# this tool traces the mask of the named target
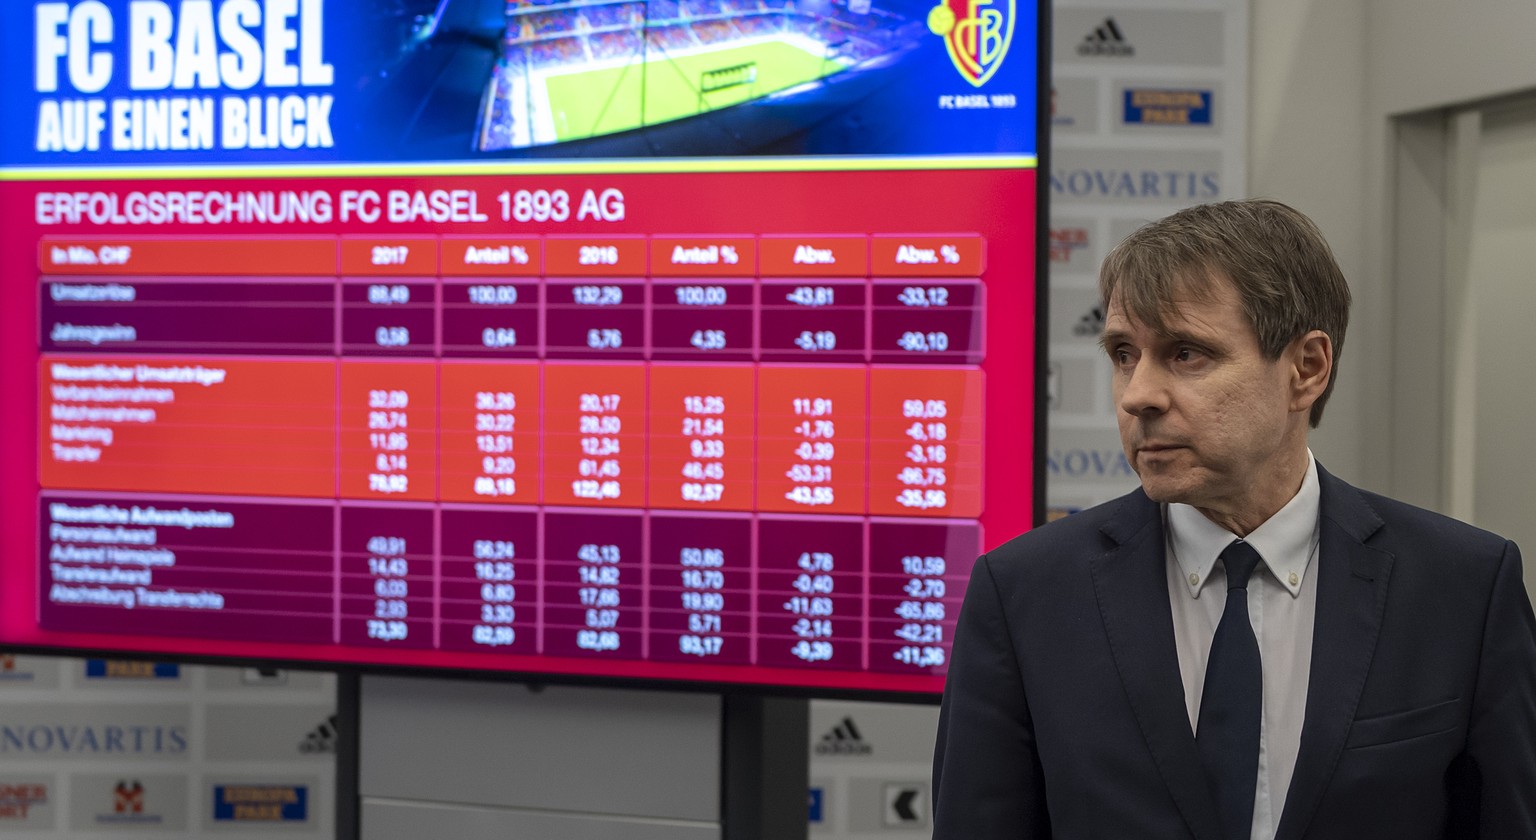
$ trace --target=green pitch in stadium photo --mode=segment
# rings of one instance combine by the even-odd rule
[[[515,2],[509,3],[503,51],[484,95],[478,145],[485,151],[542,145],[621,132],[695,116],[810,84],[899,50],[912,22],[904,17],[850,3],[795,4],[794,0],[598,0],[594,2]]]

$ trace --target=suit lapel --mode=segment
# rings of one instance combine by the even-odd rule
[[[1393,557],[1390,553],[1363,544],[1383,523],[1354,488],[1320,469],[1320,541],[1316,584],[1318,588],[1311,664],[1303,729],[1294,773],[1275,840],[1301,840],[1330,781],[1355,714],[1376,645],[1384,610]]]
[[[1175,640],[1166,578],[1164,533],[1160,509],[1139,490],[1125,497],[1102,531],[1118,545],[1092,561],[1091,569],[1096,595],[1114,661],[1130,703],[1155,762],[1187,825],[1196,838],[1219,838],[1219,818],[1199,758],[1186,707]]]

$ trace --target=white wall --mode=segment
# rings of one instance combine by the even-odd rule
[[[1342,477],[1385,492],[1405,492],[1421,483],[1393,462],[1394,446],[1414,446],[1405,424],[1395,419],[1392,404],[1420,405],[1425,412],[1438,412],[1441,386],[1426,387],[1424,401],[1393,390],[1414,378],[1395,367],[1393,344],[1401,327],[1391,315],[1401,302],[1394,295],[1391,231],[1394,191],[1393,118],[1536,88],[1536,52],[1530,39],[1536,31],[1536,4],[1526,0],[1252,0],[1249,192],[1288,201],[1315,218],[1331,242],[1356,296],[1337,390],[1312,444],[1320,460]]]
[[[1536,87],[1536,51],[1531,40],[1536,33],[1536,4],[1526,0],[1364,0],[1368,33],[1367,104],[1371,118],[1457,104]]]
[[[1396,311],[1395,327],[1401,331],[1395,355],[1383,346],[1382,382],[1391,381],[1397,406],[1423,405],[1425,413],[1441,411],[1452,390],[1442,371],[1420,378],[1418,370],[1402,362],[1395,370],[1390,363],[1413,347],[1414,339],[1437,315],[1424,308],[1444,305],[1444,300],[1424,301],[1407,296],[1391,297],[1396,278],[1406,266],[1393,265],[1406,249],[1393,241],[1391,208],[1402,208],[1395,173],[1408,177],[1412,166],[1398,167],[1392,153],[1396,145],[1396,122],[1412,114],[1432,114],[1520,91],[1536,90],[1536,55],[1528,41],[1536,28],[1536,5],[1524,0],[1363,0],[1368,34],[1365,101],[1367,173],[1366,196],[1367,281],[1383,289],[1382,308]],[[1400,463],[1426,446],[1442,449],[1446,436],[1444,415],[1401,420],[1402,413],[1375,418],[1377,427],[1386,431],[1368,442],[1382,488],[1410,497],[1423,485],[1423,475],[1406,474]],[[1434,504],[1453,513],[1449,492],[1439,487]],[[1448,177],[1446,173],[1423,173],[1426,178]],[[1444,473],[1437,477],[1442,484],[1452,478]]]
[[[1366,405],[1380,353],[1374,352],[1383,328],[1373,316],[1380,293],[1373,285],[1364,249],[1365,119],[1361,106],[1365,95],[1367,33],[1363,0],[1254,0],[1251,11],[1250,72],[1249,193],[1288,202],[1315,220],[1327,236],[1355,295],[1350,328],[1341,354],[1339,383],[1312,441],[1318,460],[1346,480],[1370,483],[1362,443],[1371,417]]]

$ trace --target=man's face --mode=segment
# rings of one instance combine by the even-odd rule
[[[1163,333],[1131,318],[1117,300],[1109,301],[1103,343],[1113,366],[1113,390],[1121,439],[1126,455],[1149,497],[1158,502],[1181,502],[1219,513],[1241,510],[1255,494],[1266,496],[1273,483],[1291,480],[1288,472],[1305,446],[1305,413],[1299,418],[1292,413],[1291,371],[1285,354],[1273,361],[1264,358],[1254,331],[1240,305],[1238,293],[1228,280],[1217,279],[1201,300],[1185,292],[1175,299]]]

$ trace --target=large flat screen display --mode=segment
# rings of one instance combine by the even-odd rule
[[[29,0],[6,10],[0,180],[0,644],[10,648],[510,673],[533,679],[732,685],[814,693],[932,695],[941,689],[962,588],[976,553],[1030,527],[1039,508],[1037,201],[1038,9],[1021,0],[808,0]]]

